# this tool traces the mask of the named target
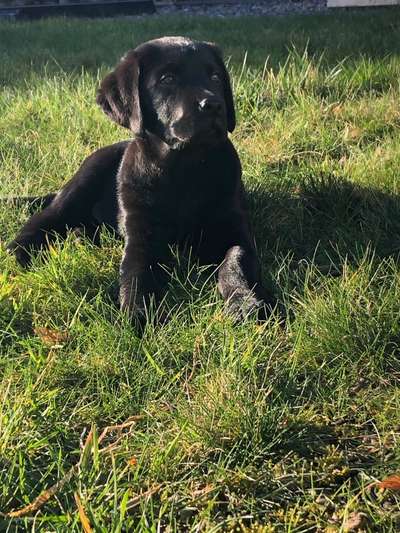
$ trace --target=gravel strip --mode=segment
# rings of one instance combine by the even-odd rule
[[[264,15],[277,16],[281,16],[291,14],[303,14],[324,13],[328,11],[326,4],[326,0],[277,0],[251,1],[229,0],[229,3],[211,3],[213,2],[202,4],[194,0],[187,2],[184,0],[161,0],[160,4],[155,0],[156,15],[164,15],[169,14],[176,15],[180,14],[189,15],[203,15],[211,17],[221,17],[260,16]],[[9,6],[8,12],[4,12],[0,13],[0,18],[14,19],[16,17],[15,12],[18,6],[37,3],[44,4],[46,0],[17,0],[13,2],[13,6]],[[153,15],[147,14],[140,14],[138,15],[118,15],[119,17],[130,18],[144,18]],[[5,7],[4,0],[0,0],[0,7]],[[58,0],[47,0],[48,2],[54,3]],[[90,3],[91,0],[87,0],[82,3]],[[92,0],[95,2],[100,0]]]
[[[244,2],[201,5],[185,5],[184,1],[169,5],[157,6],[157,14],[177,14],[200,15],[206,15],[211,17],[240,16],[251,16],[270,15],[279,16],[291,14],[307,14],[327,12],[326,0],[266,0],[263,2]]]

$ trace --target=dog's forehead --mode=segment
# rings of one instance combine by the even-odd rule
[[[189,48],[195,49],[197,44],[197,46],[203,43],[193,40],[189,38],[180,36],[167,36],[148,41],[142,45],[147,45],[162,48],[169,48],[178,49],[182,48],[187,49],[191,49]]]
[[[184,37],[162,37],[142,44],[135,50],[143,61],[144,67],[158,65],[160,62],[165,63],[172,62],[179,63],[189,59],[195,55],[198,60],[212,60],[214,56],[211,44],[201,41],[197,41]]]

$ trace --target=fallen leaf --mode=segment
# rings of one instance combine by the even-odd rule
[[[399,474],[395,474],[386,478],[382,481],[377,483],[378,487],[383,489],[400,490],[400,476]]]
[[[359,128],[355,126],[351,125],[346,125],[344,132],[343,137],[345,141],[354,140],[360,138],[362,134],[362,130]]]
[[[348,515],[348,519],[344,522],[343,527],[343,531],[347,532],[358,531],[365,526],[366,520],[366,515],[363,513],[357,512],[353,512]]]
[[[60,347],[68,338],[68,333],[51,329],[46,327],[41,327],[37,326],[34,330],[35,334],[41,339],[43,343],[52,348],[56,347]]]
[[[132,467],[135,467],[137,464],[137,458],[134,456],[133,456],[129,459],[128,460],[128,465]]]
[[[336,105],[332,108],[332,113],[337,116],[341,115],[341,114],[343,110],[343,106],[340,104]]]

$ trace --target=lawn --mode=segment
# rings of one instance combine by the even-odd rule
[[[283,326],[275,317],[261,325],[249,320],[236,326],[225,315],[209,269],[199,269],[190,257],[178,257],[165,307],[171,319],[162,327],[151,318],[141,339],[114,305],[121,245],[104,232],[100,249],[71,235],[65,244],[55,245],[46,258],[36,258],[30,271],[23,271],[3,249],[28,213],[3,202],[0,207],[0,530],[76,532],[236,531],[273,532],[400,531],[400,500],[395,490],[381,488],[376,483],[400,471],[400,196],[400,11],[393,9],[303,17],[228,19],[153,17],[138,20],[56,21],[0,24],[0,196],[37,194],[56,189],[72,175],[84,157],[98,147],[125,138],[128,133],[110,122],[96,106],[94,95],[100,79],[129,47],[155,36],[177,33],[220,43],[232,75],[239,121],[232,137],[240,155],[265,283],[286,308],[287,320]],[[8,514],[28,506],[47,489],[40,501],[14,516]]]

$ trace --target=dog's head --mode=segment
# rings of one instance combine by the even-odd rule
[[[196,41],[181,37],[166,37],[147,42],[128,52],[113,71],[102,81],[97,98],[97,102],[109,117],[122,126],[130,129],[137,135],[143,135],[146,131],[154,134],[173,148],[181,148],[187,145],[200,144],[217,144],[226,138],[228,131],[232,132],[235,126],[235,113],[230,81],[220,51],[214,44]]]

